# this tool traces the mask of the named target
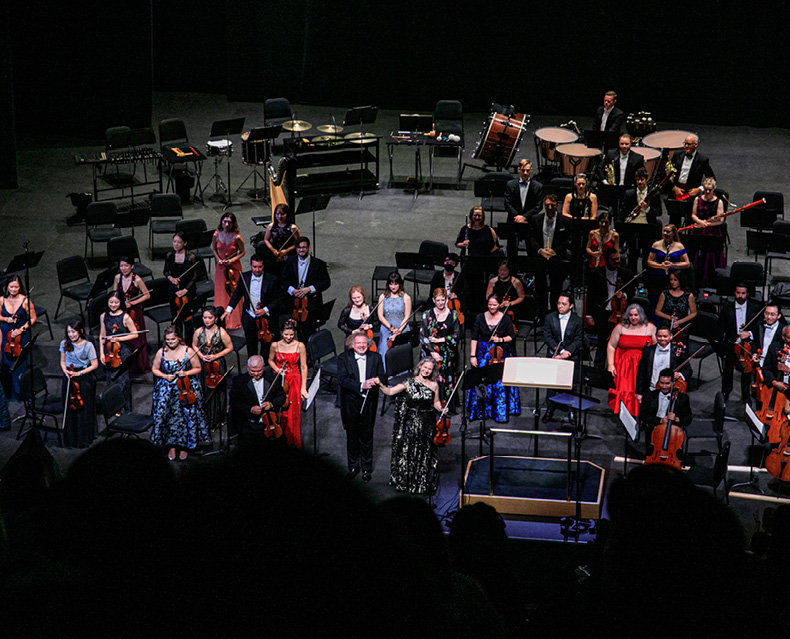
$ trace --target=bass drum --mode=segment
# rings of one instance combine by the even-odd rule
[[[242,152],[242,162],[246,165],[262,165],[266,163],[265,150],[265,140],[260,140],[248,141],[251,132],[247,131],[242,134],[241,138],[242,144],[241,148]]]
[[[505,169],[509,168],[518,149],[520,141],[526,126],[526,117],[522,114],[515,114],[508,116],[493,111],[487,120],[486,125],[473,155],[473,159],[480,159],[486,164]]]

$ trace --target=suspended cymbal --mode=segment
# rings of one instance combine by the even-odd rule
[[[312,128],[312,126],[309,122],[301,120],[290,120],[283,123],[282,128],[288,131],[300,132],[308,130]]]
[[[374,136],[370,138],[360,138],[347,140],[347,143],[363,145],[375,143],[375,136]]]
[[[312,138],[312,142],[318,144],[324,144],[338,141],[343,139],[338,136],[332,135],[323,135],[321,136],[316,136]]]
[[[317,130],[322,132],[329,133],[333,134],[341,132],[345,127],[338,125],[321,125],[317,127]]]
[[[374,134],[366,132],[357,132],[351,133],[343,136],[348,140],[371,139],[376,137]]]

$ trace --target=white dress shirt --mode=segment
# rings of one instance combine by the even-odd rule
[[[604,109],[603,115],[601,120],[600,131],[605,131],[608,118],[610,114],[612,109],[611,108],[609,109]]]
[[[553,236],[556,224],[556,215],[552,219],[548,215],[544,215],[543,234],[543,248],[552,248]]]
[[[735,306],[736,333],[740,333],[745,325],[746,321],[747,303],[739,304],[736,301]],[[736,337],[736,343],[741,343],[740,337]]]
[[[263,402],[263,398],[265,395],[265,383],[262,375],[261,378],[256,380],[254,379],[252,380],[258,401],[258,405],[262,406]],[[260,422],[260,416],[258,420]]]
[[[310,257],[309,255],[303,260],[297,257],[297,269],[299,281],[299,285],[298,288],[303,288],[305,285],[305,281],[310,262]],[[292,285],[288,289],[288,293],[292,296],[295,289]],[[310,292],[314,294],[316,291],[313,285],[309,286]]]
[[[659,391],[658,396],[658,402],[657,417],[661,418],[666,417],[669,406],[671,398],[671,393],[665,394]]]
[[[620,153],[619,158],[620,172],[619,185],[625,185],[625,180],[626,166],[627,168],[629,153],[624,154]]]
[[[761,367],[764,365],[764,361],[770,345],[774,338],[776,332],[779,326],[779,322],[778,321],[769,326],[764,324],[764,331],[762,347],[762,351],[759,363]]]
[[[521,203],[522,207],[522,211],[525,204],[530,182],[529,180],[525,181],[519,181],[520,195]]]
[[[360,355],[355,353],[355,357],[358,369],[360,382],[360,393],[364,392],[362,387],[362,383],[366,380],[366,354]]]
[[[666,368],[670,368],[671,346],[668,345],[665,349],[657,345],[655,351],[652,371],[651,375],[650,390],[655,390],[659,375],[660,372]]]
[[[685,155],[682,164],[678,178],[678,182],[681,184],[686,184],[688,180],[690,168],[696,155],[696,150],[691,156]]]

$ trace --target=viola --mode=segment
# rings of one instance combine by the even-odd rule
[[[754,369],[750,342],[741,342],[735,345],[735,350],[736,356],[743,369],[743,374],[752,374]]]
[[[105,361],[108,366],[114,369],[118,368],[122,364],[122,359],[120,354],[121,348],[121,344],[116,341],[106,341],[105,344],[106,354]],[[117,334],[119,325],[115,324],[112,330],[113,335]]]
[[[293,311],[292,316],[297,322],[302,323],[306,322],[308,318],[308,299],[305,297],[300,298],[296,297],[294,299],[294,307]]]
[[[238,281],[238,271],[231,266],[227,265],[224,270],[225,278],[225,290],[230,297],[235,291],[237,287]]]
[[[790,481],[790,421],[787,415],[783,414],[781,420],[778,425],[779,439],[776,445],[766,458],[765,463],[766,470],[773,476],[783,481]]]
[[[274,439],[279,438],[283,435],[283,431],[280,422],[279,414],[274,411],[262,412],[260,415],[264,430],[264,435],[269,439]]]
[[[68,397],[69,409],[73,411],[80,411],[84,406],[84,401],[80,393],[80,386],[75,377],[71,377],[69,385],[69,395]],[[75,371],[75,367],[73,364],[68,366],[68,370]]]
[[[761,368],[759,365],[759,360],[762,354],[762,349],[758,349],[756,355],[752,358],[753,378],[750,388],[751,395],[756,399],[760,399],[761,390],[764,385],[764,379]],[[757,361],[753,360],[756,356]]]
[[[4,347],[4,352],[11,358],[18,358],[21,354],[22,348],[21,341],[23,333],[19,333],[19,334],[13,337],[9,337]]]
[[[680,470],[682,466],[680,460],[677,456],[677,452],[682,448],[685,437],[683,429],[668,420],[665,416],[655,428],[651,436],[653,451],[652,455],[645,460],[644,464],[662,464],[672,466]],[[667,413],[673,413],[679,391],[674,387]]]
[[[177,378],[176,385],[179,391],[179,395],[178,398],[179,402],[192,405],[196,402],[196,395],[191,385],[191,379],[187,376],[182,376]]]
[[[510,310],[511,302],[511,296],[507,293],[503,298],[503,304],[506,304],[505,314],[510,318],[513,325],[514,333],[517,333],[517,328],[514,311]]]
[[[503,363],[504,359],[504,351],[502,347],[498,345],[494,345],[489,349],[489,353],[490,357],[489,364],[496,364]]]
[[[256,318],[257,334],[258,341],[269,343],[274,339],[269,328],[268,320],[262,316]],[[256,306],[259,310],[263,307],[260,301]]]
[[[610,323],[617,324],[621,322],[627,305],[627,299],[623,296],[616,296],[611,303],[612,312],[608,320]]]
[[[461,307],[460,300],[457,298],[447,299],[447,308],[452,311],[455,311],[458,317],[459,322],[460,326],[464,324],[464,316],[461,311]]]

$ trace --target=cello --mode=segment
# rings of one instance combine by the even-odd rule
[[[672,466],[680,470],[682,466],[680,460],[677,456],[677,451],[681,450],[685,437],[683,429],[675,424],[677,417],[671,423],[665,415],[654,429],[651,438],[653,449],[652,455],[645,459],[644,464],[660,464]],[[673,414],[679,391],[677,386],[673,385],[672,395],[666,415]]]
[[[765,459],[765,469],[773,476],[783,481],[790,481],[790,421],[785,408],[782,412],[781,419],[778,424],[778,430],[779,438],[777,444]]]
[[[763,381],[760,390],[761,408],[756,414],[759,420],[768,426],[767,435],[768,442],[772,444],[778,444],[781,438],[780,431],[781,422],[785,419],[785,408],[788,402],[785,394],[774,386],[766,386]],[[781,367],[788,369],[788,361],[790,361],[790,345],[786,344],[778,354],[778,365],[780,373],[787,373]]]

